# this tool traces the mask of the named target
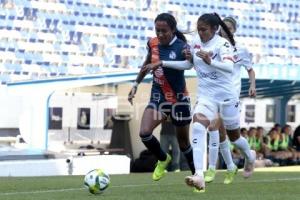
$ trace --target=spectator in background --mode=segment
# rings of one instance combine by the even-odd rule
[[[300,152],[300,124],[295,130],[293,136],[293,146],[296,150],[296,151]]]
[[[258,158],[264,158],[267,150],[265,149],[267,148],[265,143],[264,142],[264,128],[260,126],[258,126],[257,129],[255,144],[256,144],[255,149],[259,155]]]
[[[287,159],[291,159],[292,158],[292,154],[286,149],[282,149],[281,145],[282,141],[282,134],[277,130],[281,130],[281,128],[279,129],[275,127],[273,127],[270,131],[267,137],[267,147],[269,148],[270,152],[271,153],[267,155],[272,157],[269,157],[275,162],[279,163],[279,165],[286,165],[287,163]]]
[[[245,138],[247,139],[248,135],[247,133],[247,129],[245,128],[241,128],[240,132],[241,130],[241,135]]]
[[[171,155],[172,159],[171,164],[169,167],[170,171],[179,172],[180,170],[180,151],[176,135],[176,131],[175,127],[172,123],[171,119],[168,117],[166,121],[162,122],[161,126],[162,125],[160,133],[160,137],[161,145],[162,149],[166,152],[169,152],[171,146]]]
[[[255,150],[255,145],[256,145],[255,143],[256,139],[256,135],[257,131],[255,127],[250,127],[248,132],[248,136],[247,140],[251,149],[254,150]]]
[[[253,127],[253,144],[251,145],[252,149],[256,151],[257,155],[257,158],[261,158],[264,156],[260,154],[260,152],[262,148],[262,143],[263,139],[261,133],[262,132],[258,132],[257,128]]]
[[[296,150],[295,155],[296,153],[297,164],[300,164],[300,124],[295,130],[293,135],[292,142],[293,148]]]
[[[290,125],[286,124],[282,129],[281,137],[279,145],[279,149],[286,152],[286,156],[288,157],[287,163],[288,165],[292,165],[297,164],[297,159],[298,155],[297,151],[293,148],[292,139],[292,130]]]
[[[281,149],[286,149],[292,147],[292,130],[290,125],[286,124],[282,129],[281,141],[280,146]]]
[[[274,129],[279,133],[281,133],[281,129],[282,129],[280,124],[279,123],[275,123],[277,124],[274,124]]]

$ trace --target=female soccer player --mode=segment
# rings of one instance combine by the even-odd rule
[[[234,176],[237,172],[237,168],[233,163],[230,149],[228,141],[226,139],[226,131],[223,126],[221,122],[215,122],[214,125],[209,127],[209,168],[205,175],[205,182],[211,182],[214,180],[216,172],[216,165],[218,156],[219,146],[222,155],[227,166],[228,170],[225,177],[224,184],[228,184],[232,183]],[[255,73],[252,67],[252,57],[247,48],[238,43],[235,43],[234,48],[234,60],[233,77],[234,85],[238,95],[240,95],[241,87],[241,83],[240,70],[243,66],[247,70],[249,78],[250,85],[249,90],[249,96],[252,97],[256,96]],[[237,23],[235,19],[231,17],[227,17],[222,20],[226,25],[233,36],[237,29]],[[222,28],[219,34],[229,41],[228,36]],[[243,174],[245,178],[248,178],[252,173],[247,172],[247,168],[245,168],[245,173]]]
[[[207,127],[220,116],[227,131],[229,138],[238,149],[245,155],[247,168],[251,167],[255,160],[255,155],[251,153],[246,139],[240,136],[239,111],[239,101],[237,92],[233,90],[234,86],[232,76],[234,63],[233,56],[233,49],[231,45],[235,45],[234,39],[228,28],[216,13],[212,14],[205,14],[199,17],[197,24],[198,35],[192,43],[191,48],[192,61],[198,77],[198,100],[194,110],[193,121],[192,139],[193,147],[194,162],[196,173],[192,176],[187,176],[186,181],[187,185],[195,187],[195,192],[205,192],[205,185],[203,167],[204,154],[206,146],[205,136]],[[157,67],[161,65],[168,68],[179,69],[190,69],[193,65],[188,61],[161,61],[154,64],[148,65],[148,68],[153,70]],[[224,38],[216,34],[219,27],[220,24],[230,39],[230,43]]]
[[[155,181],[160,180],[164,175],[167,167],[171,160],[170,155],[163,151],[159,142],[152,133],[155,128],[164,120],[169,116],[176,127],[177,137],[180,149],[186,157],[189,167],[194,175],[193,152],[189,140],[189,126],[191,119],[190,108],[190,104],[184,76],[184,71],[159,67],[158,69],[153,72],[153,80],[150,101],[143,114],[141,122],[140,135],[142,141],[147,148],[158,158],[158,162],[152,176]],[[144,66],[150,63],[154,63],[163,60],[181,61],[185,59],[183,52],[184,48],[186,48],[186,40],[183,34],[176,27],[177,23],[174,17],[167,13],[162,13],[157,16],[155,20],[155,29],[157,37],[153,38],[148,41],[148,54],[144,63]],[[135,94],[136,94],[138,85],[149,71],[146,67],[142,67],[137,77],[134,85],[129,94],[128,99],[131,104]]]

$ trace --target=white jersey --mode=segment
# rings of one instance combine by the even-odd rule
[[[223,71],[212,66],[208,65],[199,57],[196,54],[200,49],[211,53],[211,59],[216,61],[221,62],[225,59],[233,59],[233,49],[229,42],[225,39],[216,34],[211,40],[203,44],[198,36],[191,44],[191,50],[193,57],[194,67],[197,73],[198,79],[198,98],[203,99],[209,99],[213,101],[222,101],[230,99],[238,99],[238,95],[234,89],[233,90],[234,86],[232,73]]]
[[[240,95],[241,89],[241,70],[240,72],[241,67],[244,67],[247,71],[251,69],[253,64],[252,61],[252,57],[247,48],[244,46],[237,43],[235,46],[234,57],[234,61],[233,78],[234,84],[238,95]]]

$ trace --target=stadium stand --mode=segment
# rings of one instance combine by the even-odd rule
[[[298,18],[299,2],[295,1],[284,2],[277,0],[265,2],[257,0],[246,0],[232,1],[228,0],[212,1],[182,0],[144,1],[122,0],[104,0],[100,1],[92,0],[38,0],[1,0],[0,7],[0,80],[2,84],[22,80],[98,73],[105,69],[136,69],[143,60],[146,50],[145,41],[154,34],[153,27],[153,20],[158,12],[171,12],[179,19],[181,30],[193,31],[195,27],[195,22],[202,12],[217,12],[223,17],[229,15],[235,17],[240,23],[237,39],[248,46],[254,57],[255,64],[296,65],[300,60],[300,52],[299,48],[300,40],[298,34],[300,26],[294,25],[300,22]]]

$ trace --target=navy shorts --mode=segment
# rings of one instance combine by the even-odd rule
[[[176,103],[174,103],[166,101],[163,95],[158,93],[152,93],[150,99],[150,101],[146,108],[151,108],[161,112],[167,116],[170,116],[172,123],[176,126],[184,126],[190,124],[192,118],[191,113],[190,99],[186,96],[182,96],[178,99]]]

